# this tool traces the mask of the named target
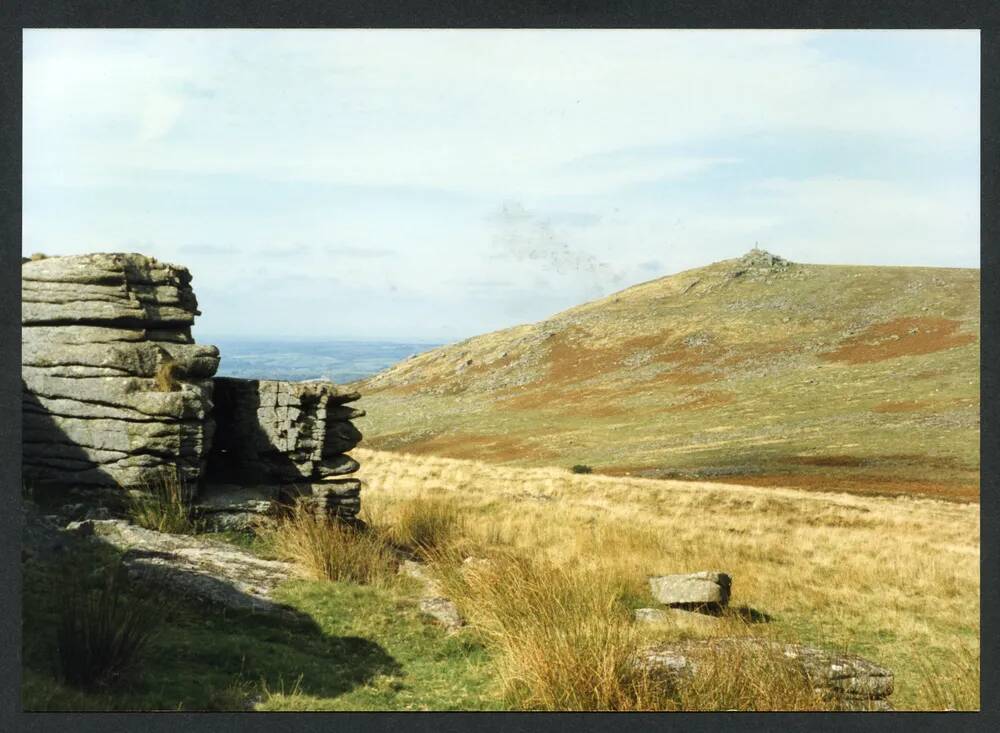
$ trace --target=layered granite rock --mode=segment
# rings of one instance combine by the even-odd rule
[[[345,518],[355,518],[360,508],[361,481],[347,476],[358,470],[359,464],[347,454],[363,437],[350,420],[365,414],[347,405],[360,398],[357,393],[341,391],[335,384],[325,381],[290,382],[270,380],[252,380],[220,377],[215,380],[214,420],[220,426],[210,460],[209,475],[213,482],[276,487],[274,499],[293,497],[314,512]]]
[[[220,359],[216,347],[194,344],[190,328],[199,313],[188,270],[139,254],[103,253],[40,259],[22,262],[23,473],[26,480],[71,485],[135,486],[143,484],[155,470],[175,470],[184,482],[195,485],[202,475],[212,440],[212,379]]]

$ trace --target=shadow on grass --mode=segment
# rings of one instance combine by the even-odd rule
[[[730,607],[727,611],[728,614],[737,618],[746,623],[770,623],[775,620],[773,616],[765,612],[745,605],[735,607]]]
[[[95,571],[121,560],[123,554],[104,544],[61,534],[67,546],[56,553],[30,553],[31,561],[23,564],[23,659],[26,683],[21,694],[24,710],[246,710],[268,690],[334,699],[382,675],[397,675],[402,670],[398,662],[379,644],[359,636],[336,636],[325,633],[311,616],[285,605],[276,613],[262,613],[254,607],[260,602],[244,594],[246,606],[235,609],[177,594],[159,582],[129,582],[124,598],[151,600],[159,610],[158,625],[143,658],[140,674],[117,689],[85,693],[60,683],[55,642],[60,608],[60,588],[69,573],[95,577]],[[213,576],[189,573],[207,591],[237,592],[232,586]],[[26,544],[36,541],[33,534],[25,533]]]

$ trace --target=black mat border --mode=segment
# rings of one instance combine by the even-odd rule
[[[487,28],[980,28],[982,81],[981,228],[982,302],[981,378],[982,536],[982,713],[813,714],[805,713],[670,714],[526,713],[168,713],[20,713],[20,511],[0,510],[0,729],[4,731],[114,731],[467,730],[546,730],[579,733],[619,728],[702,730],[731,729],[760,730],[955,730],[1000,728],[1000,702],[997,698],[1000,655],[997,612],[1000,599],[998,552],[1000,449],[997,406],[991,398],[1000,385],[995,365],[998,361],[997,326],[1000,319],[1000,249],[997,245],[1000,223],[997,171],[1000,167],[1000,118],[997,101],[1000,85],[1000,4],[984,2],[844,0],[685,2],[557,3],[515,4],[508,2],[309,2],[305,0],[237,1],[66,0],[43,2],[16,2],[0,5],[0,82],[2,119],[0,149],[0,311],[0,484],[7,507],[16,507],[20,497],[20,293],[19,270],[21,230],[21,32],[23,28],[93,27],[220,28],[307,28],[312,27]]]

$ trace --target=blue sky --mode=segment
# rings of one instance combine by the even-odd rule
[[[364,338],[448,341],[535,319],[646,280],[742,254],[755,244],[801,262],[979,267],[979,35],[973,31],[224,31],[29,30],[24,35],[23,252],[139,251],[190,267],[202,310],[195,336],[313,339]]]

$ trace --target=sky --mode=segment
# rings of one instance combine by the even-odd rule
[[[444,343],[544,317],[635,284],[745,253],[755,245],[797,262],[979,267],[979,31],[223,30],[29,30],[24,30],[23,139],[23,253],[61,254],[133,250],[190,268],[202,312],[194,331],[199,342],[213,338],[378,339]]]

